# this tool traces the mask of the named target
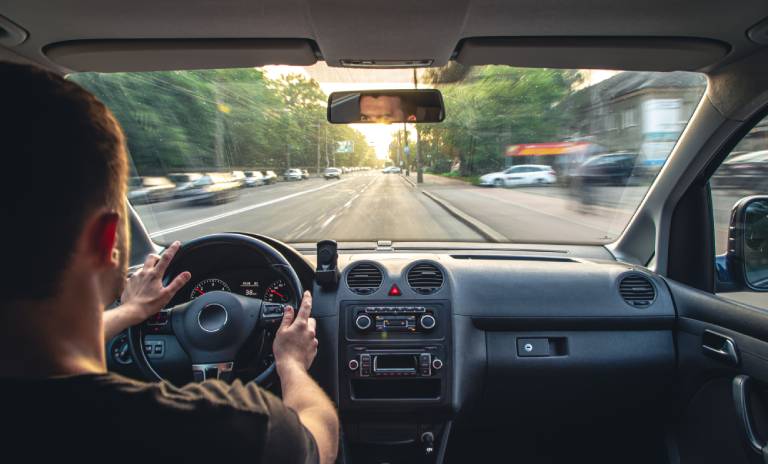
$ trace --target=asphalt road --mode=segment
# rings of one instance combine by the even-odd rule
[[[285,182],[243,190],[238,200],[226,204],[213,206],[187,206],[182,200],[140,206],[136,208],[153,238],[161,242],[184,240],[215,232],[253,232],[267,235],[289,242],[310,242],[330,238],[340,241],[410,240],[425,241],[482,241],[482,237],[472,229],[448,214],[435,202],[416,192],[399,176],[369,171],[345,176],[340,180],[326,180],[315,178],[293,182]]]
[[[476,187],[459,181],[428,175],[423,186],[415,188],[398,175],[370,171],[345,175],[342,180],[327,181],[316,178],[295,182],[286,182],[243,190],[236,201],[214,206],[189,206],[178,200],[136,207],[153,238],[159,241],[186,240],[209,233],[242,231],[264,234],[289,242],[310,242],[330,238],[340,241],[483,241],[487,239],[420,191],[426,190],[462,212],[471,219],[480,222],[510,242],[548,243],[609,243],[621,233],[646,191],[646,186],[596,188],[594,192],[595,204],[585,207],[575,192],[559,187],[537,187],[508,189]],[[748,192],[714,191],[718,249],[724,248],[728,214],[733,203]]]

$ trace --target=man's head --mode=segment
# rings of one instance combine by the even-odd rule
[[[402,106],[402,100],[399,96],[383,95],[378,96],[372,95],[365,95],[360,98],[360,114],[361,121],[367,121],[383,123],[388,123],[402,121],[404,120],[404,114]]]
[[[127,167],[124,136],[114,116],[99,100],[76,84],[52,73],[29,66],[0,62],[0,121],[3,179],[0,183],[3,255],[3,262],[10,270],[0,282],[4,304],[56,298],[73,275],[89,282],[103,302],[118,295],[125,280],[128,239],[125,198]]]

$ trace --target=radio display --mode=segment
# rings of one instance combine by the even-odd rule
[[[411,354],[387,354],[385,355],[376,355],[374,358],[374,372],[416,372],[418,361],[418,356]]]

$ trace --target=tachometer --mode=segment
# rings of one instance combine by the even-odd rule
[[[213,291],[222,291],[231,292],[230,288],[225,282],[220,279],[214,278],[210,278],[200,282],[193,286],[190,296],[190,301],[206,293]]]
[[[263,299],[264,301],[276,303],[288,303],[292,298],[292,292],[284,280],[280,279],[273,282],[266,288]]]

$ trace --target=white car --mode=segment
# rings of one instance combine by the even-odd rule
[[[297,169],[293,168],[295,169],[289,169],[284,172],[283,176],[285,181],[292,181],[294,180],[299,181],[304,179],[304,177],[301,169]]]
[[[254,187],[266,184],[265,176],[259,171],[244,171],[245,179],[245,187]]]
[[[382,170],[382,173],[388,174],[389,173],[399,173],[401,172],[401,168],[396,166],[388,166]]]
[[[518,165],[508,168],[503,171],[486,174],[480,177],[480,185],[486,186],[503,187],[531,185],[537,185],[554,184],[557,180],[555,171],[549,165]]]

